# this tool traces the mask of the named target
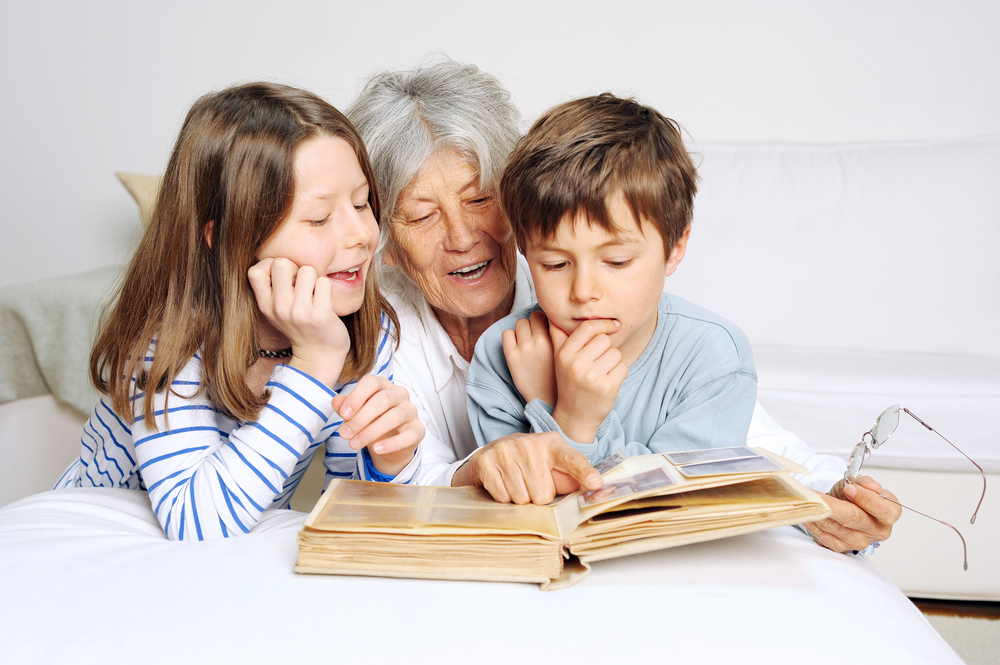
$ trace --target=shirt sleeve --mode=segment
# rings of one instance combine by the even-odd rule
[[[502,345],[502,333],[516,322],[517,317],[512,315],[491,326],[480,338],[471,361],[466,383],[466,395],[469,418],[478,447],[482,447],[494,440],[510,434],[531,432],[534,428],[525,411],[526,404],[515,386],[507,364]],[[549,426],[541,424],[533,431],[559,431],[551,426],[556,424],[552,421]]]
[[[809,475],[792,474],[792,477],[805,486],[816,491],[827,493],[837,481],[843,479],[846,469],[846,461],[836,456],[815,453],[803,440],[793,433],[782,428],[766,411],[759,402],[756,402],[747,437],[747,445],[763,448],[801,464],[809,470]]]
[[[284,488],[297,463],[317,441],[332,412],[332,390],[310,376],[287,365],[277,365],[267,385],[271,397],[255,421],[242,423],[229,432],[219,429],[219,413],[200,388],[201,360],[197,355],[171,384],[170,390],[154,395],[155,430],[141,416],[133,423],[132,430],[136,460],[154,511],[169,539],[199,540],[247,533]],[[145,393],[136,396],[134,413],[142,413]]]
[[[564,435],[552,417],[552,407],[534,399],[524,411],[534,431],[555,431],[560,433],[568,443],[585,455],[592,464],[618,452],[628,456],[674,451],[743,445],[756,397],[756,376],[740,368],[704,378],[699,384],[684,392],[676,404],[665,405],[668,410],[662,424],[643,434],[639,440],[629,437],[622,423],[617,409],[613,409],[601,424],[593,442],[575,442]]]
[[[407,388],[411,401],[417,409],[417,417],[425,426],[425,435],[419,446],[421,453],[420,464],[413,480],[413,484],[428,485],[450,486],[453,475],[463,460],[458,460],[455,450],[446,440],[445,434],[438,430],[438,423],[440,419],[431,417],[426,405],[421,397],[421,391],[416,390],[405,375],[403,368],[397,368],[396,383]]]

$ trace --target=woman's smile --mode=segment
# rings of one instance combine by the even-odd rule
[[[471,281],[482,277],[492,262],[492,259],[463,267],[448,274],[464,281]]]

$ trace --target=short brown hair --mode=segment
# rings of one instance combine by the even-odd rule
[[[343,114],[312,92],[278,84],[262,82],[241,85],[203,96],[189,111],[171,155],[149,225],[125,271],[116,298],[104,315],[90,359],[90,378],[98,390],[109,395],[116,414],[134,416],[131,399],[138,390],[164,391],[200,347],[203,351],[203,386],[210,400],[227,414],[241,420],[254,420],[269,397],[255,394],[246,384],[246,371],[259,357],[255,322],[260,314],[247,275],[261,245],[277,231],[290,212],[294,197],[294,156],[303,142],[324,135],[343,139],[351,145],[370,187],[369,202],[378,221],[379,201],[373,171],[360,136]],[[370,371],[375,362],[383,311],[396,323],[395,313],[380,293],[374,269],[368,272],[361,310],[343,318],[351,337],[351,346],[340,380],[348,382]],[[145,399],[143,416],[152,424],[154,399]],[[153,339],[157,345],[150,364],[143,361]],[[204,239],[211,224],[211,247]]]
[[[605,94],[565,102],[544,113],[518,143],[501,179],[502,205],[511,222],[520,250],[524,252],[531,237],[549,239],[557,233],[561,219],[583,213],[589,221],[612,233],[619,233],[608,211],[609,198],[620,192],[638,222],[643,219],[654,225],[661,234],[667,257],[691,221],[696,190],[696,169],[685,148],[678,124],[656,111],[635,101]]]

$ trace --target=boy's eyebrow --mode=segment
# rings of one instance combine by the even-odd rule
[[[638,238],[628,234],[622,234],[611,239],[596,246],[598,250],[610,247],[616,247],[630,244],[638,242]],[[551,240],[543,240],[535,244],[535,249],[539,251],[562,251],[562,248],[551,244]]]

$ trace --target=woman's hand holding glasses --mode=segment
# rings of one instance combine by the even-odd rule
[[[938,522],[954,531],[962,541],[964,570],[968,568],[966,543],[963,536],[953,525],[898,503],[897,499],[869,477],[858,475],[863,464],[891,435],[898,427],[900,411],[906,413],[928,430],[938,435],[973,464],[982,475],[983,487],[981,496],[970,521],[973,525],[985,496],[986,478],[983,469],[954,444],[906,408],[894,405],[886,409],[876,420],[871,430],[865,433],[850,455],[844,479],[838,482],[824,499],[835,513],[831,517],[819,522],[805,525],[819,543],[836,551],[861,550],[888,537],[893,523],[898,519],[903,508]],[[852,504],[864,514],[860,514],[851,508]]]
[[[900,518],[901,510],[892,493],[883,489],[881,485],[868,476],[857,476],[852,483],[842,479],[828,493],[820,495],[831,509],[833,515],[822,520],[804,525],[818,543],[834,551],[840,552],[865,550],[871,543],[884,541],[890,536],[893,524]]]

